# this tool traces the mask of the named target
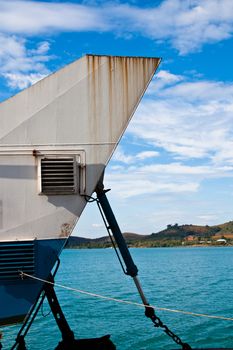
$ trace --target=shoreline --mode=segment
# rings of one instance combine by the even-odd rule
[[[223,248],[229,247],[233,247],[233,245],[231,244],[221,244],[217,245],[205,244],[201,244],[199,245],[190,245],[164,246],[128,246],[129,249],[133,248],[134,249],[140,249],[163,248],[220,248],[225,247]],[[87,249],[89,250],[94,249],[115,249],[112,247],[102,247],[94,246],[90,247],[86,246],[75,246],[71,247],[68,247],[64,249],[67,250],[69,249],[72,250],[80,249],[78,250]]]

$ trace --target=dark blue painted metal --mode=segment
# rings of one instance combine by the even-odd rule
[[[2,269],[0,275],[0,325],[10,324],[17,322],[21,322],[35,301],[42,288],[43,284],[42,282],[27,278],[21,279],[18,270],[23,270],[24,273],[35,274],[38,278],[47,279],[67,239],[48,239],[46,240],[39,240],[23,242],[1,242],[0,247],[0,260],[2,263]],[[5,255],[5,250],[9,248],[12,252],[12,261],[6,260],[7,255]],[[32,255],[25,256],[33,243],[33,261],[32,259]],[[32,265],[27,265],[28,259]],[[14,266],[10,271],[9,266]],[[6,275],[4,275],[4,270],[5,268]]]

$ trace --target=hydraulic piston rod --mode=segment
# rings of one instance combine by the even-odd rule
[[[98,183],[96,188],[96,192],[98,200],[105,217],[108,226],[107,227],[108,231],[110,229],[113,235],[118,247],[125,264],[126,268],[126,274],[131,276],[133,279],[142,301],[145,306],[148,306],[148,302],[143,292],[141,285],[137,276],[138,272],[138,269],[134,262],[130,253],[127,245],[116,219],[106,195],[107,190],[103,189],[105,188],[102,181]]]

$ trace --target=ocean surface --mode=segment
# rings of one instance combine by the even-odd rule
[[[139,278],[150,303],[158,307],[162,307],[220,316],[233,317],[233,247],[201,248],[152,248],[130,249],[139,271]],[[127,305],[80,294],[60,288],[56,288],[57,294],[68,321],[77,338],[94,337],[110,334],[118,350],[125,350],[180,349],[162,330],[154,328],[150,320],[144,316],[144,309],[133,305]],[[56,282],[64,285],[102,295],[131,301],[140,302],[133,282],[131,278],[123,274],[113,249],[85,250],[64,250],[61,256],[61,265],[56,277]],[[233,348],[233,321],[211,319],[161,311],[156,313],[168,327],[194,348],[220,347]],[[51,350],[55,348],[61,338],[54,320],[49,312],[47,303],[39,313],[26,339],[27,350]],[[19,326],[3,327],[3,349],[10,349],[18,330]]]

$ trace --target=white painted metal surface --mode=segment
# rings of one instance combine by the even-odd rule
[[[91,195],[104,169],[136,108],[160,61],[158,58],[119,57],[87,55],[0,104],[0,240],[16,240],[66,237],[70,234],[86,203],[83,194]],[[40,193],[40,159],[44,157],[66,157],[74,156],[77,161],[78,186],[76,194],[68,195],[44,195]]]

